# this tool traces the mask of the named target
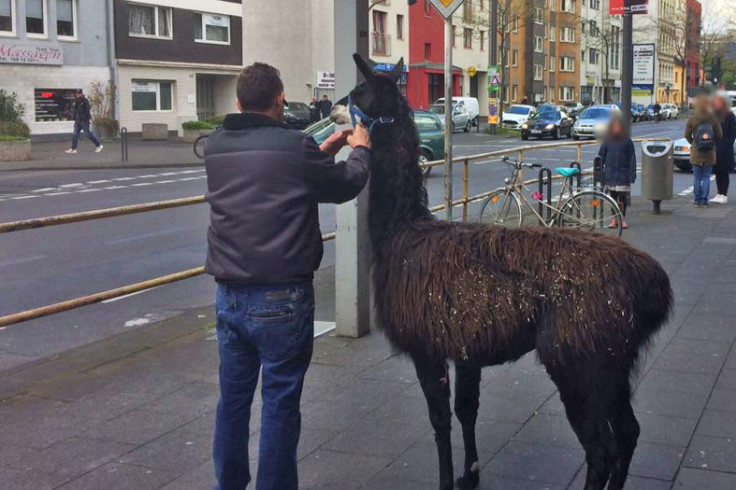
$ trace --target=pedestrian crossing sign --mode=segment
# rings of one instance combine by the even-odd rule
[[[464,3],[464,0],[429,0],[430,2],[435,8],[446,20],[450,18],[460,5]]]
[[[494,92],[499,90],[501,86],[501,77],[498,66],[489,66],[488,73],[488,80],[487,87],[489,92]]]

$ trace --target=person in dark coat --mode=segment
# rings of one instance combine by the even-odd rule
[[[75,100],[73,106],[73,114],[74,124],[72,144],[71,148],[64,152],[71,154],[76,154],[79,140],[80,133],[84,131],[87,136],[96,146],[95,152],[99,153],[103,149],[103,145],[99,141],[90,129],[91,117],[90,101],[84,95],[82,90],[78,89],[75,94]]]
[[[624,218],[630,200],[631,184],[636,181],[637,165],[636,152],[635,147],[623,118],[615,115],[610,122],[606,136],[599,150],[599,156],[602,160],[604,175],[604,183],[607,192],[618,204]],[[608,227],[618,228],[618,221],[615,216]],[[624,220],[621,225],[625,229],[629,227]]]
[[[311,101],[309,105],[310,118],[310,122],[316,122],[321,119],[320,115],[321,115],[320,105],[316,97],[312,97]]]
[[[729,175],[735,164],[734,157],[734,142],[736,142],[736,117],[731,110],[731,105],[730,100],[722,96],[714,97],[713,104],[714,111],[721,121],[721,128],[723,135],[722,139],[717,143],[716,152],[716,164],[714,168],[717,190],[717,194],[710,202],[721,204],[726,204],[730,178]]]
[[[325,118],[330,116],[331,111],[333,103],[329,99],[327,95],[323,95],[321,100],[319,104],[320,110],[320,114],[321,118]]]

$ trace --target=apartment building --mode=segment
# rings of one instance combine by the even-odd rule
[[[580,83],[580,100],[583,104],[620,102],[621,87],[622,17],[609,15],[609,0],[581,0],[580,18],[581,34]]]
[[[400,90],[406,96],[409,69],[408,65],[409,57],[409,6],[405,0],[372,0],[369,14],[370,58],[374,63],[374,70],[384,72],[391,72],[402,57],[405,62],[404,73],[398,82]]]
[[[118,86],[119,123],[131,132],[140,132],[143,123],[166,123],[170,131],[181,131],[181,123],[191,120],[203,119],[236,111],[235,92],[237,76],[243,66],[241,7],[241,0],[114,0],[115,64],[115,79]]]
[[[112,41],[109,35],[110,3],[99,0],[0,0],[0,88],[17,94],[20,102],[26,105],[25,118],[34,139],[64,135],[66,138],[73,130],[72,111],[71,106],[76,89],[89,91],[93,83],[106,83],[111,79],[110,66]]]
[[[487,117],[488,109],[487,68],[490,64],[490,16],[491,0],[465,0],[462,6],[453,16],[453,65],[461,70],[461,74],[458,88],[460,95],[478,98],[481,118]]]

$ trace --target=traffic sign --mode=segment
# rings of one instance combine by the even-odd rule
[[[488,88],[489,92],[496,91],[500,89],[502,83],[501,79],[501,75],[499,72],[499,66],[490,66],[488,72]]]
[[[471,65],[468,69],[468,74],[471,78],[476,76],[477,72],[477,68],[473,65]]]
[[[448,20],[463,2],[464,4],[464,0],[429,0],[430,2],[435,8],[441,14],[444,19]]]

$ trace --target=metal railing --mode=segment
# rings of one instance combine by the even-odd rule
[[[53,304],[0,317],[0,328],[60,312],[142,291],[204,274],[204,267],[198,267],[133,284]],[[0,223],[0,234],[93,220],[109,218],[146,212],[201,204],[205,202],[204,196],[191,197],[132,205],[10,222]],[[526,152],[563,147],[577,147],[576,162],[582,162],[582,146],[598,144],[595,140],[587,142],[566,142],[524,146],[453,159],[453,162],[462,164],[462,198],[451,201],[453,207],[462,206],[462,221],[468,221],[468,204],[481,201],[493,193],[495,188],[473,196],[469,196],[470,164],[477,161],[486,160],[515,153],[521,163]],[[425,163],[424,167],[438,167],[444,165],[444,160]],[[336,239],[336,232],[321,235],[324,242]],[[445,209],[445,204],[440,204],[429,208],[432,213]],[[636,142],[664,140],[656,138],[634,139]],[[539,178],[523,181],[526,186],[537,182]],[[551,180],[559,180],[564,177],[556,176]],[[523,174],[519,173],[519,178],[523,180]],[[588,176],[594,172],[584,172]]]

